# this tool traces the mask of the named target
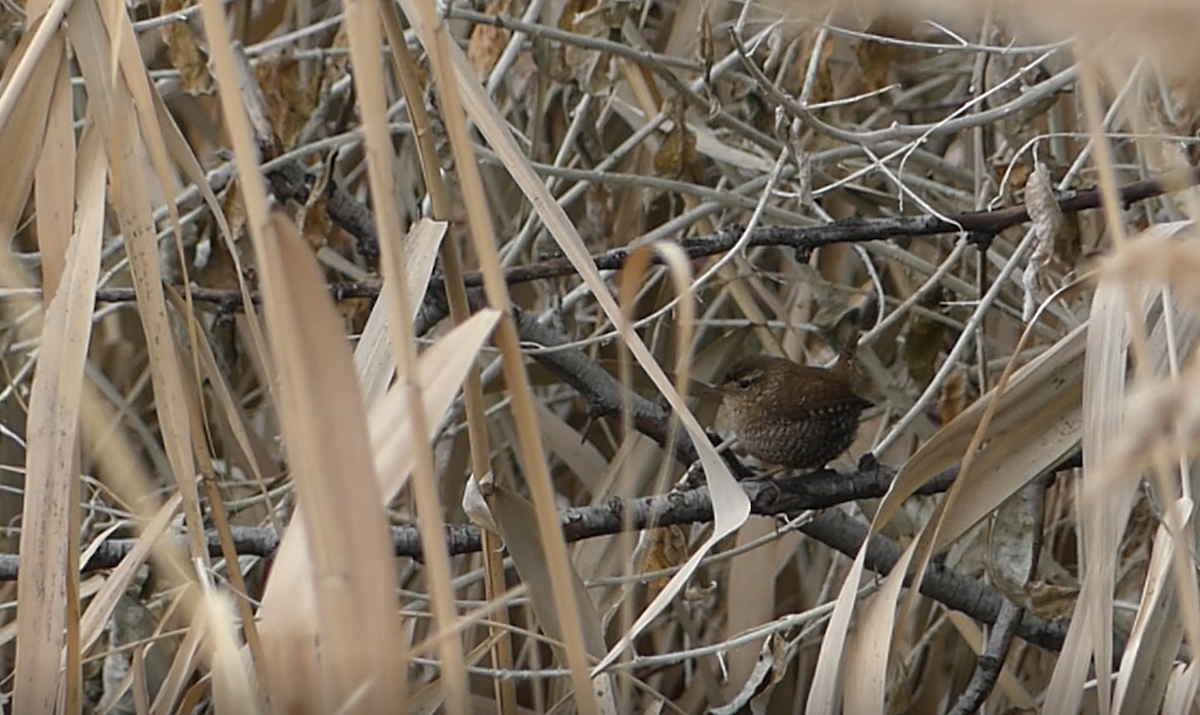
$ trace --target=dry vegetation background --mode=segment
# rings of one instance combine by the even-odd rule
[[[297,0],[3,0],[0,105],[3,387],[0,391],[0,520],[4,525],[0,686],[9,713],[505,713],[1188,713],[1197,711],[1200,608],[1192,453],[1200,427],[1197,152],[1200,6],[1187,0],[801,4],[767,0],[494,0],[492,4]],[[761,468],[719,455],[719,398],[707,389],[737,355],[756,350],[824,364],[858,327],[860,391],[875,403],[847,457],[815,475],[736,482]]]

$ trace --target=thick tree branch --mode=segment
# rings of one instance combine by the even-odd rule
[[[599,506],[567,509],[560,514],[565,538],[571,541],[618,533],[628,524],[635,530],[667,525],[707,522],[713,518],[712,505],[705,487],[626,501],[613,499]],[[765,516],[787,514],[810,508],[822,508],[852,499],[883,496],[894,472],[885,466],[871,474],[829,471],[774,481],[754,480],[742,483],[751,499],[753,513]],[[948,606],[985,623],[994,623],[1006,600],[995,588],[935,563],[927,572],[920,592]],[[866,524],[838,509],[828,509],[799,530],[850,557],[855,556],[868,532]],[[1048,622],[1026,613],[1015,631],[1022,639],[1050,650],[1060,650],[1066,633],[1067,619]],[[232,527],[232,537],[238,554],[268,557],[279,547],[279,536],[272,528]],[[873,571],[884,575],[894,567],[903,551],[899,545],[884,536],[872,538],[865,565]],[[86,572],[115,567],[134,546],[136,540],[127,538],[106,540],[83,567]],[[452,555],[478,552],[482,546],[479,529],[471,524],[448,528],[447,539]],[[393,527],[396,556],[422,558],[422,539],[416,527]],[[0,580],[15,580],[19,564],[19,555],[0,555]],[[212,556],[222,555],[215,530],[206,533]],[[934,488],[946,489],[952,473],[937,479]]]
[[[948,215],[945,219],[929,216],[877,218],[852,218],[812,227],[770,226],[760,227],[751,232],[749,246],[785,246],[803,252],[838,243],[858,243],[891,238],[927,236],[964,232],[986,240],[1006,229],[1029,222],[1028,212],[1022,205],[997,210],[968,212]],[[334,220],[359,240],[360,250],[378,240],[372,230],[368,231],[363,226],[375,226],[368,208],[354,202],[343,191],[333,188],[339,200],[331,203],[329,209]],[[1200,182],[1200,167],[1185,173],[1137,181],[1119,187],[1119,196],[1125,206]],[[567,258],[555,257],[537,263],[509,268],[505,272],[505,280],[510,285],[571,275],[576,271]],[[709,236],[682,239],[679,244],[691,259],[711,256],[730,250],[742,232],[742,227],[733,224]],[[1102,198],[1098,188],[1064,193],[1058,197],[1061,211],[1068,214],[1101,207]],[[239,307],[242,301],[240,291],[194,288],[193,295],[196,300],[232,309]],[[376,297],[380,289],[379,283],[341,283],[330,286],[337,297]],[[593,256],[597,269],[620,269],[632,252],[632,248],[618,248]],[[127,302],[136,300],[132,289],[103,289],[96,292],[98,302]],[[298,199],[306,195],[294,176],[286,181],[279,179],[279,198]],[[437,300],[444,289],[439,274],[430,284],[428,300]],[[468,288],[482,286],[482,273],[465,273],[464,282]]]

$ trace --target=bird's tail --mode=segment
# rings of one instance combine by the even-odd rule
[[[847,385],[852,382],[854,371],[854,361],[861,334],[861,330],[856,326],[851,334],[846,338],[832,371],[837,379]]]

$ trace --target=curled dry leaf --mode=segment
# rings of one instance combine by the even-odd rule
[[[640,558],[639,573],[651,573],[676,567],[687,559],[687,537],[677,524],[665,527],[653,529],[647,532],[645,546]],[[663,575],[648,583],[648,595],[651,599],[660,592],[669,579],[669,575]]]
[[[766,712],[766,708],[775,687],[783,678],[796,650],[794,645],[789,646],[787,642],[777,634],[772,634],[762,645],[753,670],[740,691],[726,704],[708,711],[713,715],[732,715],[748,711],[756,714]]]
[[[1040,581],[1029,582],[1027,587],[1028,599],[1024,599],[1021,603],[1036,615],[1045,620],[1052,621],[1073,614],[1079,594],[1079,588],[1074,586],[1066,586],[1050,584]]]
[[[941,424],[947,424],[963,412],[967,403],[967,378],[965,369],[959,364],[953,370],[944,383],[938,398],[938,416]]]
[[[308,72],[290,53],[282,53],[257,63],[255,72],[259,85],[265,89],[264,96],[267,103],[271,127],[285,148],[293,147],[296,137],[310,119],[319,101],[320,79],[315,72]]]
[[[493,481],[493,475],[490,473],[480,480],[473,473],[467,480],[460,506],[471,521],[480,527],[497,535],[502,535],[500,527],[496,522],[486,501],[485,492],[494,488]]]
[[[855,42],[855,56],[863,75],[863,79],[867,90],[877,90],[887,86],[889,73],[893,63],[899,56],[898,45],[869,39],[863,39]],[[873,34],[887,35],[887,24],[877,21],[866,31]]]
[[[467,46],[467,56],[479,79],[483,82],[489,76],[509,42],[510,33],[506,28],[480,23],[473,28]],[[493,0],[485,12],[493,17],[507,14],[511,6],[511,0]]]
[[[161,30],[162,39],[167,48],[170,64],[180,72],[181,86],[184,92],[194,95],[208,94],[213,90],[212,77],[209,71],[207,54],[199,45],[197,36],[191,25],[185,20],[166,23]],[[163,17],[183,10],[192,4],[189,0],[163,0],[161,11]]]
[[[989,574],[994,585],[1014,602],[1021,603],[1025,592],[1025,586],[1035,572],[1042,541],[1042,513],[1040,487],[1032,484],[1006,500],[997,511],[991,525],[988,541],[988,560]]]
[[[1053,256],[1058,233],[1063,221],[1062,212],[1055,197],[1049,171],[1044,163],[1038,161],[1025,187],[1025,205],[1033,224],[1037,239],[1034,250],[1029,259],[1023,275],[1025,294],[1023,305],[1023,321],[1030,321],[1042,299],[1040,285],[1041,269]]]
[[[601,94],[611,89],[612,83],[608,70],[612,59],[609,53],[580,47],[572,43],[559,47],[557,59],[553,62],[551,70],[566,81],[575,81],[584,91],[594,94]],[[622,20],[617,8],[628,4],[617,0],[569,0],[559,20],[559,28],[585,37],[606,38],[612,30],[621,28]]]
[[[658,175],[674,179],[683,179],[691,174],[691,168],[697,160],[696,149],[696,135],[686,124],[686,109],[680,101],[672,100],[669,110],[672,117],[673,126],[661,143],[653,159],[655,170]]]
[[[935,374],[937,360],[942,351],[946,328],[945,323],[922,314],[914,312],[909,320],[909,325],[905,342],[905,358],[909,374],[916,384],[923,388],[929,384]],[[920,302],[922,307],[937,311],[942,301],[941,291],[931,291],[929,295]]]

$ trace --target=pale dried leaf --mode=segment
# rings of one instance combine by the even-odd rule
[[[109,164],[114,180],[109,198],[125,236],[130,269],[138,298],[138,307],[149,350],[151,376],[164,448],[177,486],[183,496],[183,511],[189,527],[189,544],[193,557],[208,561],[195,479],[195,465],[191,448],[187,398],[181,386],[184,378],[175,347],[175,338],[167,316],[149,188],[152,184],[144,170],[143,151],[149,150],[150,155],[161,154],[161,140],[157,149],[142,142],[133,90],[138,84],[128,85],[124,78],[138,75],[145,83],[145,68],[137,54],[127,16],[122,12],[118,21],[129,33],[127,39],[134,47],[112,46],[110,35],[97,31],[104,26],[102,11],[93,0],[83,0],[72,7],[68,30],[89,94],[101,109],[92,113],[107,148]],[[120,51],[123,62],[135,62],[138,68],[115,75],[108,69]],[[121,34],[118,27],[112,28],[114,34]],[[150,121],[157,128],[156,117]]]
[[[509,40],[509,31],[504,28],[479,22],[473,29],[467,44],[466,54],[480,81],[484,81],[489,76],[507,45]],[[494,16],[506,15],[511,5],[511,0],[493,0],[485,10],[486,14]]]
[[[1039,415],[1050,391],[1053,395],[1068,392],[1082,380],[1086,326],[1080,326],[1012,375],[989,427],[988,435],[1001,435],[1012,429],[1018,429]],[[989,404],[995,397],[994,390],[979,399],[922,445],[912,457],[905,462],[892,487],[900,500],[906,498],[935,475],[960,461]],[[891,516],[891,512],[884,512],[885,519]]]
[[[228,595],[218,592],[208,584],[204,591],[201,611],[210,648],[210,671],[212,675],[213,701],[214,712],[220,715],[252,715],[262,711],[260,701],[251,679],[250,672],[236,641],[235,631],[236,625],[235,611]]]
[[[1016,600],[1014,595],[1023,593],[1026,585],[1035,572],[1034,568],[1041,544],[1040,532],[1043,526],[1039,514],[1031,500],[1026,498],[1026,490],[1021,490],[1008,499],[997,509],[988,534],[988,573],[993,584],[1010,599]]]
[[[401,668],[404,656],[393,588],[396,579],[390,529],[380,506],[382,499],[371,456],[366,416],[357,387],[351,352],[341,332],[341,322],[326,291],[315,258],[294,227],[277,215],[271,227],[272,243],[262,256],[274,274],[288,276],[287,281],[268,285],[264,298],[270,338],[282,383],[281,420],[300,511],[304,516],[315,595],[320,658],[338,664],[317,679],[324,709],[338,709],[354,701],[351,712],[377,712],[398,701],[400,684],[391,676]],[[268,628],[264,617],[262,633],[265,646],[270,633],[277,646],[288,637]],[[274,679],[283,672],[272,668],[271,692],[285,692],[285,681]],[[371,684],[360,698],[356,691],[365,683]]]
[[[42,265],[43,302],[49,302],[63,275],[69,239],[74,232],[74,200],[77,194],[76,179],[76,135],[73,127],[74,117],[69,59],[64,56],[57,60],[58,72],[55,76],[53,93],[47,115],[44,144],[37,164],[35,186],[35,220],[37,229],[38,247]],[[66,53],[65,43],[56,42],[52,50],[61,53]]]
[[[980,449],[967,472],[961,476],[963,483],[954,508],[945,512],[933,549],[940,550],[965,534],[968,530],[1033,479],[1043,474],[1079,443],[1082,427],[1080,386],[1076,382],[1056,394],[1052,393],[1035,416],[1031,414],[1025,423],[995,435]]]
[[[896,606],[910,562],[917,551],[918,541],[914,541],[904,551],[899,560],[874,594],[867,600],[848,643],[843,644],[844,654],[833,647],[826,653],[823,640],[818,668],[829,658],[831,662],[843,658],[845,671],[844,692],[846,712],[883,715],[886,711],[888,657],[895,636]],[[856,590],[843,585],[838,607],[845,598],[851,610],[856,599]],[[860,552],[860,556],[867,552],[864,547]],[[824,710],[831,715],[836,711]],[[826,640],[837,640],[830,638],[827,632]],[[833,679],[833,674],[825,676]]]
[[[1120,430],[1124,412],[1127,350],[1129,342],[1127,306],[1141,304],[1146,299],[1141,295],[1127,296],[1124,285],[1103,276],[1097,287],[1088,324],[1087,357],[1084,376],[1082,449],[1084,466],[1080,503],[1081,511],[1080,524],[1086,563],[1081,594],[1062,654],[1057,663],[1047,694],[1047,707],[1056,712],[1075,712],[1080,704],[1088,663],[1095,654],[1097,672],[1108,674],[1111,669],[1112,598],[1118,542],[1132,506],[1136,484],[1128,484],[1119,489],[1109,484],[1101,491],[1097,482],[1114,439]],[[1106,674],[1098,687],[1107,690],[1110,684]]]
[[[775,601],[774,575],[779,567],[774,550],[769,548],[758,548],[734,560],[730,567],[728,588],[729,610],[724,629],[727,638],[771,620],[774,615]],[[752,676],[752,672],[762,667],[763,653],[755,649],[751,643],[731,650],[727,655],[729,688],[725,691],[730,694]],[[773,533],[776,527],[772,519],[757,518],[749,520],[737,533],[737,544],[742,545]]]
[[[123,596],[150,554],[156,541],[162,537],[176,515],[180,501],[179,495],[175,495],[165,502],[153,519],[144,526],[138,540],[112,571],[103,586],[89,603],[80,620],[80,649],[86,652],[98,640],[119,600]],[[87,563],[81,559],[81,564]]]
[[[502,533],[499,526],[493,517],[485,499],[479,479],[473,473],[467,480],[461,504],[463,511],[471,521],[480,527],[498,535]],[[490,473],[484,479],[485,488],[491,489],[494,481]]]
[[[546,556],[537,524],[538,516],[532,504],[507,488],[497,487],[485,495],[491,512],[500,528],[506,546],[523,581],[526,585],[540,624],[550,637],[559,642],[564,640],[550,574],[551,565]],[[589,656],[595,659],[603,657],[607,650],[598,615],[583,582],[572,568],[569,575],[574,588],[574,601],[583,627],[584,644]],[[559,662],[565,662],[565,657],[561,657]]]
[[[204,620],[200,618],[194,618],[176,651],[175,656],[152,705],[152,715],[165,715],[176,712],[175,706],[200,662],[199,652],[204,643],[206,632]]]
[[[74,574],[67,574],[67,566],[73,562],[68,552],[79,549],[75,532],[79,523],[78,445],[85,362],[92,336],[91,316],[99,270],[104,210],[105,166],[97,137],[90,138],[81,157],[81,201],[77,231],[68,244],[62,284],[47,308],[42,337],[39,367],[34,377],[27,421],[26,479],[20,540],[21,567],[16,595],[20,603],[33,606],[19,609],[14,682],[17,707],[51,712],[58,695],[58,667],[65,648],[78,648],[67,641],[67,591],[76,588]]]
[[[781,671],[787,668],[789,660],[785,651],[783,639],[776,633],[764,640],[758,652],[751,671],[735,695],[725,704],[710,710],[711,715],[736,715],[748,707],[754,715],[762,714],[782,675]]]
[[[354,353],[356,369],[366,405],[370,407],[386,390],[394,374],[396,366],[390,338],[386,301],[378,300],[373,308]],[[403,241],[402,249],[405,253],[405,282],[409,295],[409,304],[414,312],[408,319],[410,323],[420,306],[428,286],[440,247],[448,226],[446,222],[422,218],[410,231]]]
[[[282,663],[286,672],[315,672],[316,612],[311,573],[312,564],[305,558],[306,529],[302,513],[292,520],[276,555],[272,575],[267,583],[261,610],[265,630],[270,619],[279,619],[276,629],[282,638],[277,655],[281,659],[295,659],[292,664]],[[419,379],[424,387],[423,396],[431,430],[450,406],[479,350],[499,320],[500,313],[484,309],[423,352],[419,365]],[[390,502],[407,481],[415,460],[408,418],[407,398],[402,389],[393,388],[371,408],[369,416],[370,438],[376,473],[380,481],[381,505]]]
[[[20,42],[14,55],[5,66],[0,106],[7,107],[9,111],[0,111],[0,156],[4,156],[9,180],[0,196],[0,229],[5,237],[14,235],[28,197],[43,144],[58,65],[63,59],[63,36],[43,22],[34,33],[27,33]],[[38,35],[44,35],[47,43],[33,52],[29,51]],[[25,92],[17,76],[22,75],[32,86]],[[44,60],[37,50],[47,53]]]
[[[1122,658],[1113,693],[1113,711],[1121,715],[1134,715],[1156,707],[1162,701],[1170,680],[1171,665],[1182,642],[1184,629],[1178,612],[1179,606],[1177,589],[1169,582],[1175,539],[1165,523],[1158,528],[1137,614]],[[1179,517],[1192,509],[1189,502],[1170,505],[1174,518],[1167,518],[1177,528],[1188,521]]]
[[[560,458],[588,489],[590,493],[598,497],[603,478],[610,466],[602,453],[590,442],[581,438],[580,433],[565,422],[543,404],[538,402],[534,404],[538,415],[538,421],[546,447]]]
[[[1194,705],[1197,693],[1200,688],[1200,662],[1193,660],[1185,665],[1181,663],[1176,664],[1171,668],[1167,690],[1163,700],[1162,715],[1189,715],[1195,712]]]
[[[708,440],[704,431],[637,334],[623,316],[571,222],[530,164],[528,158],[516,143],[507,124],[486,96],[460,50],[455,46],[449,46],[465,108],[487,140],[501,157],[512,176],[528,197],[565,254],[590,288],[606,314],[618,328],[637,361],[670,403],[697,447],[715,507],[713,533],[672,580],[671,586],[663,591],[643,612],[625,635],[600,664],[600,669],[612,662],[643,628],[661,612],[691,575],[711,548],[743,523],[750,513],[748,498]],[[424,10],[410,0],[403,0],[402,5],[411,19],[425,16]],[[432,46],[432,27],[414,23],[424,45]]]

